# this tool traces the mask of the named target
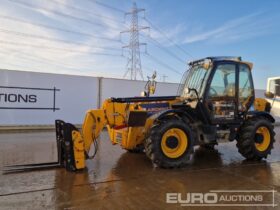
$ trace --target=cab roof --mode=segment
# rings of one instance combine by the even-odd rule
[[[250,68],[251,70],[253,66],[253,63],[242,61],[242,60],[241,56],[216,56],[214,57],[208,57],[196,60],[189,62],[189,65],[193,65],[206,62],[208,61],[212,62],[221,61],[235,61],[235,62],[247,64]]]

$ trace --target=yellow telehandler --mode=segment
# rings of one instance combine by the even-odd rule
[[[57,166],[64,167],[70,171],[74,171],[86,168],[85,159],[90,158],[89,151],[92,144],[96,144],[96,140],[99,136],[102,130],[106,127],[113,145],[118,145],[131,152],[144,152],[155,166],[166,168],[182,167],[188,163],[194,150],[194,146],[198,145],[211,149],[221,141],[236,141],[238,150],[247,160],[260,160],[270,154],[275,140],[274,125],[275,120],[270,114],[271,104],[264,99],[255,98],[253,81],[251,72],[253,63],[242,61],[241,57],[208,57],[188,63],[189,67],[182,79],[177,96],[150,97],[149,91],[154,92],[156,82],[152,82],[150,87],[143,97],[117,98],[110,98],[104,101],[101,109],[89,110],[86,114],[81,131],[71,124],[60,120],[56,120],[56,134],[58,149],[58,161],[54,163],[37,164],[17,166],[10,168],[17,171],[31,170]]]

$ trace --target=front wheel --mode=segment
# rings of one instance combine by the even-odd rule
[[[275,141],[274,137],[275,137],[274,127],[272,123],[267,119],[263,117],[257,117],[250,119],[241,127],[239,137],[237,140],[237,146],[238,150],[246,159],[251,160],[260,160],[263,158],[267,158],[268,155],[271,154],[271,150],[273,149],[273,144]]]
[[[177,119],[168,119],[170,120],[163,121],[151,128],[150,136],[145,143],[145,147],[146,155],[152,160],[153,164],[160,167],[167,168],[174,168],[181,167],[187,164],[190,159],[191,155],[193,151],[193,141],[192,133],[190,127],[186,123],[181,120]]]

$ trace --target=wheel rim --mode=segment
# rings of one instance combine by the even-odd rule
[[[170,158],[177,158],[181,156],[186,150],[188,146],[188,138],[184,131],[178,128],[173,128],[168,130],[164,133],[164,134],[162,138],[161,145],[162,150],[165,155]]]
[[[269,129],[266,127],[262,126],[257,129],[256,134],[261,135],[262,137],[262,141],[259,143],[255,143],[256,148],[257,150],[262,152],[269,148],[271,138]]]

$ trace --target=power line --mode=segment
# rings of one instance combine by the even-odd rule
[[[58,67],[58,68],[62,68],[72,70],[74,70],[78,72],[82,72],[81,69],[82,68],[78,68],[71,66],[67,65],[69,64],[58,63],[54,63],[54,61],[49,59],[44,58],[37,56],[25,53],[26,52],[20,52],[13,50],[12,51],[21,54],[18,56],[16,56],[20,59],[30,62],[30,61],[38,63],[41,63]],[[21,68],[26,68],[26,67],[18,65],[13,63],[14,64],[7,63],[8,65],[17,66]],[[94,69],[94,73],[97,73],[101,75],[105,73],[103,72],[98,72],[95,70]],[[93,69],[89,69],[84,68],[82,69],[88,71]],[[0,51],[1,54],[6,54],[6,52]],[[117,76],[120,77],[120,75]],[[25,56],[22,56],[23,55]]]
[[[165,36],[167,40],[168,40],[179,49],[192,58],[193,58],[193,56],[180,46],[177,44],[170,38],[158,27],[154,25],[151,21],[144,17],[144,18],[152,27],[158,31],[163,35]],[[162,46],[162,44],[156,40],[149,36],[146,36],[150,39],[156,43],[159,48],[160,48],[173,57],[179,61],[184,64],[186,64],[186,61],[180,58],[176,55],[167,49]],[[119,9],[114,7],[113,9],[117,10],[121,12],[125,13],[125,11]],[[107,7],[111,7],[111,6],[98,2],[101,4],[104,6],[105,5]],[[97,3],[97,1],[93,1]],[[139,35],[143,36],[142,34]]]
[[[163,66],[169,70],[174,72],[178,74],[178,75],[182,75],[182,73],[171,67],[165,63],[155,57],[150,54],[142,54],[149,58],[153,61]]]
[[[143,19],[147,21],[150,25],[152,27],[156,30],[161,34],[175,46],[187,55],[193,59],[195,58],[188,52],[174,41],[161,29],[153,24],[150,20],[145,17]]]
[[[66,9],[67,8],[78,11],[80,12],[89,14],[97,17],[101,17],[107,19],[111,21],[116,22],[123,24],[124,24],[124,21],[119,21],[114,18],[106,16],[96,13],[94,13],[91,11],[76,7],[69,5],[65,3],[63,3],[59,1],[55,0],[50,0],[57,4],[63,5]]]
[[[60,39],[49,37],[38,35],[23,33],[9,30],[3,29],[0,28],[0,33],[4,33],[16,35],[16,36],[27,37],[38,39],[51,41],[64,43],[74,45],[84,46],[97,49],[111,50],[118,51],[122,51],[119,49],[115,48],[95,46],[89,45],[82,43],[76,42]]]
[[[26,53],[25,51],[19,51],[18,49],[16,50],[12,49],[8,49],[8,52],[11,52],[19,54],[20,55],[16,57],[21,57],[22,59],[22,55],[26,55],[24,56],[31,58],[30,60],[33,61],[31,60],[35,61],[38,60],[38,59],[46,64],[54,65],[58,65],[59,64],[61,66],[67,68],[76,68],[71,65],[61,62],[61,59],[58,64],[57,62],[57,61],[47,58],[39,56],[35,54]],[[3,53],[7,54],[7,51],[3,51],[0,53],[5,54]],[[37,58],[36,60],[33,58]]]
[[[0,18],[3,19],[7,19],[13,21],[27,24],[39,27],[47,28],[53,30],[61,31],[62,32],[74,34],[79,35],[90,37],[97,38],[95,39],[100,39],[110,41],[120,42],[120,40],[104,37],[92,35],[92,34],[81,32],[65,29],[53,26],[43,24],[39,23],[31,22],[32,21],[27,21],[23,19],[13,17],[2,15],[0,15]]]
[[[152,74],[156,71],[157,72],[157,76],[161,76],[160,77],[163,75],[159,73],[156,69],[152,69],[152,68],[145,66],[147,65],[142,65],[144,71],[146,71],[152,73]]]
[[[121,55],[116,54],[104,53],[92,52],[88,52],[77,50],[68,49],[64,48],[60,48],[45,46],[23,43],[16,42],[12,42],[1,40],[0,41],[1,45],[2,44],[18,46],[32,47],[35,48],[53,50],[60,51],[73,52],[77,52],[81,53],[97,55],[108,56],[114,56],[121,57]]]
[[[26,61],[30,61],[40,63],[54,66],[60,68],[68,69],[69,70],[73,70],[77,71],[82,72],[80,67],[78,70],[78,68],[72,67],[67,65],[55,63],[51,61],[51,62],[46,61],[45,58],[43,61],[42,58],[37,59],[32,58],[32,56],[28,56],[26,57],[20,56],[20,58],[26,60]],[[93,73],[99,73],[99,74],[102,72],[98,72],[96,71]],[[88,69],[82,68],[84,69],[82,70],[90,70]],[[26,55],[25,53],[24,55]]]
[[[103,24],[91,21],[91,20],[86,19],[75,16],[60,12],[51,10],[44,8],[45,9],[37,7],[35,5],[24,2],[12,0],[7,0],[9,1],[13,3],[14,3],[25,6],[30,8],[39,10],[54,14],[60,16],[83,22],[93,25],[97,25],[103,27],[110,27],[118,30],[118,28],[116,28]]]
[[[121,13],[125,13],[126,11],[123,10],[112,6],[99,1],[93,0],[88,0],[88,1],[99,5],[105,7],[116,11]]]
[[[153,72],[156,71],[151,68],[144,65],[142,65],[143,68],[152,73],[155,73]]]
[[[151,37],[147,37],[150,39],[154,41],[159,48],[160,48],[173,57],[184,64],[185,64],[185,61],[180,58],[176,55],[162,46],[159,42]],[[38,8],[41,10],[45,10],[49,12],[51,12],[60,15],[76,19],[81,21],[85,21],[90,23],[93,24],[97,24],[93,22],[86,19],[84,19],[77,17],[62,13],[53,11],[46,10],[47,9],[42,9]],[[33,7],[34,5],[23,2],[11,0],[8,0],[14,3],[22,4],[26,6]],[[166,36],[170,41],[171,41],[178,47],[182,50],[184,48],[182,48],[175,43],[171,39]],[[155,27],[150,21],[146,19],[150,25],[151,24],[155,29]],[[75,7],[69,6],[67,7],[69,7],[81,10],[81,9]],[[39,24],[35,24],[41,26],[46,27],[46,26],[46,25]],[[51,27],[47,26],[49,29],[50,28],[57,29],[57,27]],[[64,31],[70,32],[68,31],[70,30],[66,30],[62,29]],[[64,5],[66,4],[60,3]],[[99,24],[103,26],[105,25]],[[161,30],[159,29],[157,28],[157,30]],[[103,38],[101,39],[105,39],[107,38]],[[61,30],[61,29],[58,30],[62,31]],[[85,35],[84,32],[83,35]],[[100,38],[102,37],[97,37]],[[71,32],[73,32],[72,30]],[[79,34],[81,34],[80,32]]]
[[[68,30],[55,27],[42,24],[34,23],[13,18],[5,16],[6,17],[0,17],[0,18],[4,18],[16,21],[28,23],[27,24],[35,25],[41,27],[49,28],[55,30],[63,31],[64,32],[77,34],[81,35],[94,37],[93,35],[79,32],[75,31]],[[0,40],[0,43],[7,44],[34,47],[57,50],[61,50],[69,52],[69,51],[73,52],[77,52],[77,51],[67,49],[57,48],[42,46],[20,43],[10,42],[5,42]],[[181,73],[151,55],[148,55],[149,58],[170,70],[171,70],[176,73],[181,75]],[[57,14],[58,14],[62,16],[67,17],[81,21],[84,21],[93,24],[97,24],[93,22],[88,20],[66,14],[58,12]],[[126,12],[122,10],[103,3],[94,0],[90,2],[93,2],[100,5],[120,12],[124,13]],[[89,53],[97,55],[109,55],[118,56],[120,55],[116,55],[104,53],[87,52],[79,51],[78,52],[83,53]],[[32,7],[34,5],[23,3],[25,2],[17,2],[13,0],[8,0],[15,3],[17,3],[22,4],[26,6]],[[167,36],[165,37],[167,38],[175,44],[175,46],[179,47],[181,46],[177,46],[177,44]],[[155,40],[151,38],[153,40],[160,46],[161,46],[161,44]],[[104,39],[108,39],[110,38],[99,37],[97,38]],[[156,27],[149,22],[151,26],[152,25],[154,29]],[[55,11],[50,11],[46,10],[47,12],[51,12],[53,13]],[[172,54],[174,58],[174,54],[169,52],[170,56]],[[109,39],[113,41],[117,41],[119,40]],[[38,8],[40,10],[44,10],[46,9],[42,9]],[[180,50],[184,50],[183,48]],[[188,52],[184,52],[187,53],[188,55]],[[167,53],[166,49],[165,50]]]
[[[18,55],[17,57],[19,58],[27,61],[30,62],[30,61],[35,62],[41,63],[54,66],[61,68],[63,68],[71,70],[78,70],[78,69],[68,66],[66,66],[62,64],[62,65],[51,62],[53,61],[49,62],[49,60],[44,58],[44,60],[41,59],[43,58],[39,58],[39,59],[34,56],[29,55],[24,53],[20,53],[19,57]]]
[[[176,59],[180,62],[184,64],[185,66],[186,62],[187,61],[185,61],[169,50],[165,48],[162,44],[155,39],[153,39],[153,38],[149,36],[145,36],[146,37],[154,42],[157,47],[164,51],[171,56]],[[144,35],[141,34],[141,36],[144,36]]]
[[[62,66],[64,66],[68,68],[76,68],[76,66],[74,65],[69,65],[69,63],[60,62],[62,61],[60,59],[58,63],[57,60],[51,59],[41,56],[35,55],[37,54],[32,54],[28,53],[25,51],[24,50],[22,51],[12,49],[8,49],[9,52],[12,52],[17,53],[21,55],[25,55],[29,57],[30,58],[36,58],[42,61],[47,62],[45,61],[49,62],[46,64],[58,64]],[[2,51],[3,53],[7,53],[4,51],[4,52]],[[110,68],[112,68],[116,67],[114,66],[112,67]],[[79,65],[80,67],[80,64]]]

